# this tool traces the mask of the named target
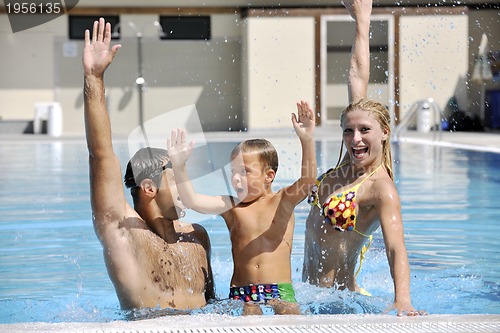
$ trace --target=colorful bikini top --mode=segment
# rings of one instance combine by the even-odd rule
[[[361,232],[356,229],[356,209],[357,205],[356,196],[357,191],[363,182],[374,174],[381,166],[381,165],[374,170],[360,182],[349,189],[328,198],[322,206],[320,204],[318,190],[323,180],[330,174],[348,163],[347,161],[336,168],[332,168],[318,178],[315,183],[308,198],[308,203],[319,208],[321,213],[325,217],[325,221],[329,222],[336,229],[342,232],[347,231],[354,231],[362,236],[369,238],[368,244],[362,247],[360,255],[360,261],[359,266],[355,274],[357,276],[361,268],[364,257],[366,252],[370,246],[372,241],[372,235],[367,235]]]

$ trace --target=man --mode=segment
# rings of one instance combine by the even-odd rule
[[[181,309],[192,309],[204,306],[207,300],[214,297],[212,274],[210,264],[210,245],[207,233],[201,226],[180,224],[178,214],[183,208],[173,181],[173,173],[166,152],[160,149],[142,148],[129,162],[125,179],[134,199],[134,209],[127,203],[121,178],[120,162],[113,150],[110,122],[105,103],[104,73],[121,45],[110,47],[111,37],[111,26],[102,18],[94,23],[91,40],[89,29],[85,33],[85,44],[83,54],[84,82],[84,115],[89,158],[91,197],[94,228],[103,248],[105,264],[123,309],[154,307]]]

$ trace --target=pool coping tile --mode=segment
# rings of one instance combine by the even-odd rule
[[[167,316],[159,318],[136,321],[115,321],[103,323],[79,323],[75,322],[59,323],[30,323],[0,324],[0,332],[18,333],[37,332],[84,332],[88,333],[99,332],[103,333],[112,332],[135,332],[204,333],[273,333],[294,332],[298,333],[339,332],[465,332],[473,333],[478,332],[500,332],[500,315],[475,314],[467,315],[434,315],[411,317],[399,317],[391,315],[322,315],[280,316],[267,315],[261,316],[233,316],[213,314],[205,315],[187,315]]]

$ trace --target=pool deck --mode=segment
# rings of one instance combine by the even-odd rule
[[[438,133],[434,132],[426,133],[422,133],[415,131],[409,130],[402,133],[399,141],[441,146],[500,153],[500,130],[480,132],[444,132]],[[283,129],[272,129],[254,130],[243,132],[208,132],[204,133],[205,137],[207,141],[241,141],[250,138],[296,138],[293,129]],[[60,137],[51,137],[47,135],[19,134],[0,134],[0,144],[9,142],[28,141],[85,141],[84,135],[64,135]],[[316,128],[315,136],[317,139],[340,140],[342,135],[339,126],[331,125],[333,126],[322,126]],[[127,140],[127,135],[114,135],[113,140]]]
[[[416,131],[407,131],[402,134],[400,141],[403,142],[410,142],[450,147],[474,150],[495,152],[496,153],[500,153],[500,131],[486,132],[458,132],[426,133],[420,133]]]
[[[6,325],[0,324],[0,332],[12,333],[41,332],[59,332],[112,333],[132,332],[136,333],[149,332],[188,333],[299,333],[374,332],[388,333],[393,332],[437,333],[442,332],[465,332],[470,333],[489,332],[500,332],[500,315],[431,315],[415,317],[400,317],[385,315],[345,315],[261,316],[238,317],[223,315],[205,315],[183,316],[167,316],[159,318],[136,321],[115,321],[104,323],[22,323]]]
[[[13,333],[42,332],[59,332],[112,333],[133,332],[137,333],[148,332],[188,333],[277,333],[368,332],[416,332],[420,333],[431,332],[461,332],[474,333],[479,332],[500,332],[500,315],[452,315],[434,314],[416,317],[397,317],[393,315],[313,315],[291,316],[263,316],[239,317],[214,314],[210,315],[172,316],[136,321],[115,321],[104,323],[79,323],[75,322],[57,323],[46,323],[42,322],[30,323],[0,324],[0,332]],[[400,141],[493,152],[500,153],[500,132],[444,132],[440,134],[432,133],[421,133],[414,131],[407,131],[402,134]],[[278,138],[296,137],[292,130],[264,130],[262,131],[236,132],[210,132],[205,134],[207,141],[233,140],[238,141],[254,137]],[[22,141],[85,141],[83,136],[64,136],[56,139],[45,135],[20,135],[2,134],[0,138],[0,144]],[[316,132],[316,138],[338,140],[342,134],[338,128],[319,127]],[[115,140],[126,140],[126,136],[115,136]]]

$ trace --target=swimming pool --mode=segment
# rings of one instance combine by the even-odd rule
[[[102,249],[94,233],[90,217],[87,153],[85,142],[80,140],[58,142],[0,141],[0,296],[0,323],[39,322],[102,322],[126,318],[128,314],[122,312],[102,260]],[[395,177],[401,197],[406,240],[412,272],[412,296],[414,306],[435,314],[500,314],[500,267],[498,263],[500,256],[496,243],[496,235],[500,229],[500,208],[497,201],[500,196],[500,154],[403,143],[394,147]],[[304,202],[296,210],[297,221],[292,255],[293,279],[299,301],[305,313],[382,313],[392,301],[393,289],[381,236],[378,232],[359,276],[359,282],[375,296],[368,298],[352,293],[317,288],[301,282],[304,230],[308,207]],[[225,298],[228,293],[232,268],[228,234],[221,218],[210,217],[203,222],[210,235],[213,249],[212,261],[218,298]],[[339,141],[325,139],[318,142],[318,161],[322,169],[335,164],[337,155],[325,152],[338,152]],[[278,170],[277,186],[292,179],[289,163],[295,153],[287,154],[288,145],[282,143],[278,150],[282,163],[288,166]],[[226,302],[217,302],[195,313],[223,313],[238,314]],[[128,159],[127,141],[116,141],[115,146],[123,167]],[[221,153],[234,143],[210,143],[212,151]],[[187,215],[194,220],[200,220],[199,215]],[[135,318],[151,314],[141,311]]]

